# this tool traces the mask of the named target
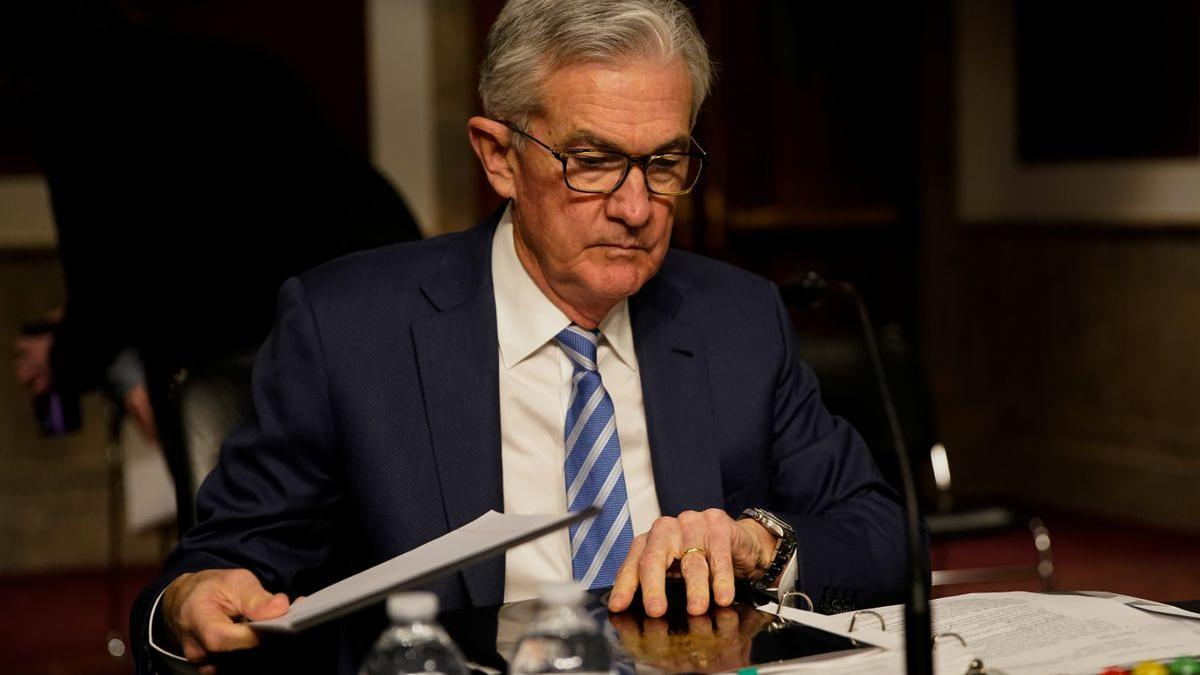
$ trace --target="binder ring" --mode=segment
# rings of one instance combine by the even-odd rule
[[[967,644],[962,636],[955,632],[950,631],[946,631],[933,635],[932,642],[935,647],[941,641],[946,638],[952,637],[958,640],[961,645],[966,648]]]
[[[803,599],[808,605],[808,611],[814,611],[814,604],[811,598],[805,593],[797,591],[789,591],[780,596],[775,614],[776,618],[781,618],[781,611],[783,607],[788,606],[788,600],[799,597]]]
[[[886,632],[886,625],[882,615],[875,611],[871,610],[860,610],[855,612],[852,616],[848,631],[851,632],[855,629],[856,622],[860,615],[868,615],[873,617],[880,623],[880,629]]]
[[[976,658],[971,661],[965,674],[966,675],[987,675],[988,670],[981,659]]]

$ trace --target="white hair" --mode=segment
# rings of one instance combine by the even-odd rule
[[[543,99],[542,87],[551,72],[565,65],[584,63],[614,63],[633,57],[654,58],[665,64],[681,58],[688,74],[691,87],[691,125],[695,124],[700,107],[710,91],[713,70],[707,48],[689,11],[677,0],[508,0],[488,34],[479,82],[479,93],[485,115],[526,128],[529,118],[540,111]]]

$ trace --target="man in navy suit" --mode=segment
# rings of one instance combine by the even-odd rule
[[[259,637],[235,618],[265,619],[285,612],[291,599],[411,549],[492,510],[535,512],[601,507],[594,521],[547,537],[433,583],[444,608],[489,605],[533,596],[540,581],[573,579],[592,588],[611,586],[610,610],[625,610],[639,587],[649,616],[666,612],[665,578],[678,572],[686,586],[689,613],[732,602],[735,579],[804,592],[826,610],[901,600],[905,574],[901,511],[856,432],[823,408],[812,372],[799,360],[789,319],[772,284],[747,272],[667,248],[677,199],[693,188],[708,157],[689,135],[711,79],[707,52],[690,15],[676,0],[510,0],[490,32],[479,86],[486,116],[469,120],[469,138],[492,187],[508,201],[501,211],[471,231],[349,256],[291,279],[281,288],[275,329],[258,356],[254,378],[255,424],[232,435],[198,499],[200,521],[173,553],[163,579],[143,593],[160,625],[153,636],[197,662],[258,645]],[[339,671],[352,672],[375,633],[360,615],[341,622]]]

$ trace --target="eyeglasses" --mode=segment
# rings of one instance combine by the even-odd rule
[[[509,122],[504,121],[505,126],[542,147],[562,163],[564,180],[569,189],[583,193],[606,194],[614,192],[622,186],[633,165],[641,166],[647,190],[655,195],[674,196],[687,194],[695,187],[703,168],[708,163],[708,156],[695,140],[691,138],[691,144],[698,152],[669,152],[638,156],[630,156],[619,152],[589,148],[557,150]]]

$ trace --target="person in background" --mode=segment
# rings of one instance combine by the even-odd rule
[[[257,347],[268,332],[275,294],[283,279],[348,252],[421,237],[419,229],[400,195],[366,160],[335,133],[308,89],[285,66],[249,49],[210,38],[163,30],[133,3],[110,0],[11,0],[0,7],[0,76],[32,126],[35,155],[49,186],[66,289],[66,305],[51,331],[16,339],[15,374],[34,397],[53,389],[64,398],[104,385],[106,371],[122,351],[135,350],[145,368],[146,380],[125,387],[124,406],[149,436],[156,433],[150,409],[163,410],[170,378],[181,367]],[[187,460],[173,451],[166,457],[178,487]],[[189,503],[179,511],[181,531],[191,525],[190,493],[176,489]]]

